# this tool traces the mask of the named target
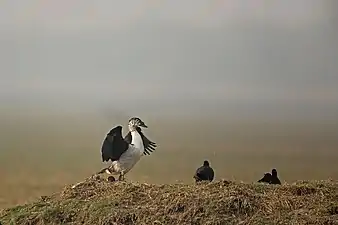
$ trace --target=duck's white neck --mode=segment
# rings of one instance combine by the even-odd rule
[[[143,152],[144,151],[144,147],[143,142],[141,136],[138,132],[139,131],[134,130],[132,131],[131,132],[132,139],[131,144],[135,145],[133,146],[139,149]]]

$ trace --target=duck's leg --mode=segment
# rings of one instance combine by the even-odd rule
[[[118,161],[113,161],[109,167],[105,169],[105,172],[108,174],[112,175],[118,173],[120,170],[120,166]]]
[[[125,180],[124,176],[125,174],[123,170],[120,172],[119,179],[118,177],[119,181],[124,181]]]

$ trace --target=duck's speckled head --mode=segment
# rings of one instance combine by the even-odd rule
[[[135,117],[134,117],[130,119],[128,125],[129,132],[130,131],[135,131],[137,127],[141,127],[148,128],[146,124],[139,118]]]

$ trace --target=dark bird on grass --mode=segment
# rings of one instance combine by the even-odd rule
[[[273,176],[269,173],[265,173],[263,177],[264,178],[262,178],[259,180],[257,181],[260,183],[266,183],[270,184],[271,180],[271,176]]]
[[[278,177],[277,170],[276,169],[272,169],[271,182],[271,184],[277,184],[281,185],[281,182]]]
[[[197,182],[206,181],[213,181],[214,177],[214,171],[210,166],[209,162],[206,160],[205,160],[202,166],[197,169],[195,174],[193,178],[194,178],[197,184]]]
[[[272,173],[271,174],[269,173],[265,173],[263,178],[257,181],[259,182],[271,184],[278,184],[280,185],[281,183],[279,179],[277,174],[277,170],[276,169],[272,169]]]
[[[148,128],[141,119],[134,117],[129,120],[128,129],[129,127],[129,132],[124,139],[122,136],[122,126],[117,126],[111,130],[107,135],[102,145],[101,152],[103,162],[111,160],[112,162],[111,166],[100,171],[98,174],[105,172],[112,175],[119,175],[119,180],[124,180],[124,175],[130,171],[141,158],[144,155],[148,155],[155,150],[156,144],[148,139],[142,132],[141,127]]]

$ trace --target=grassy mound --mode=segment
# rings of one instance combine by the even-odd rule
[[[176,184],[170,185],[159,185],[117,182],[113,183],[101,180],[89,179],[75,187],[67,186],[61,193],[46,197],[42,197],[36,202],[3,210],[0,214],[0,221],[4,224],[88,224],[95,225],[142,224],[146,225],[159,224],[242,224],[338,224],[338,181],[315,181],[309,182],[303,181],[290,185],[274,186],[262,184],[248,184],[225,181],[218,181],[209,184],[205,183],[197,185]]]

